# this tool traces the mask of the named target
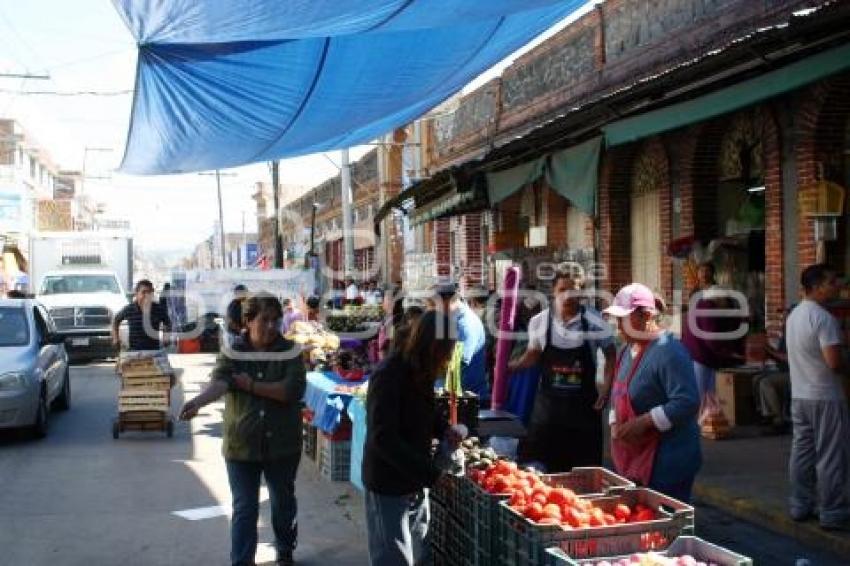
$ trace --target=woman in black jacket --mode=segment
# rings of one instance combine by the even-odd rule
[[[395,350],[376,370],[370,379],[367,400],[367,433],[362,472],[363,481],[366,488],[366,513],[370,560],[373,566],[394,566],[420,564],[427,555],[426,537],[429,517],[427,490],[436,483],[441,473],[432,457],[432,442],[434,438],[442,438],[449,430],[448,423],[439,419],[434,398],[434,382],[443,373],[454,349],[456,332],[445,314],[430,310],[420,317],[403,347]]]

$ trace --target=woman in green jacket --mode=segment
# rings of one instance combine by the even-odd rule
[[[223,449],[233,501],[233,512],[231,526],[231,561],[233,565],[253,565],[257,543],[257,525],[259,510],[259,489],[261,476],[265,477],[270,499],[272,523],[278,557],[277,564],[293,564],[292,556],[297,540],[295,480],[301,452],[301,402],[306,385],[306,374],[298,346],[282,337],[278,330],[282,316],[281,302],[270,294],[256,294],[246,300],[242,313],[247,332],[235,339],[232,346],[220,354],[208,385],[202,393],[185,403],[179,418],[186,420],[193,418],[203,406],[225,396],[225,409],[223,421]]]

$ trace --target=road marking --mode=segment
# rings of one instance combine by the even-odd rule
[[[254,561],[258,564],[273,562],[277,559],[277,553],[273,544],[269,543],[258,543]]]
[[[203,507],[177,511],[173,511],[172,514],[190,521],[194,521],[231,515],[232,509],[230,505],[217,505],[213,506]]]
[[[170,514],[183,518],[187,520],[194,521],[232,515],[232,505],[215,505],[174,511]],[[260,490],[259,503],[265,503],[269,498],[268,490],[265,486],[261,486]]]

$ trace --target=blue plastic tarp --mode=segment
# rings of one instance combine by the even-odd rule
[[[352,0],[342,1],[284,0],[113,0],[140,47],[133,107],[122,171],[139,174],[165,174],[222,168],[362,144],[414,119],[459,90],[472,79],[581,6],[585,0]]]
[[[338,385],[356,386],[365,383],[366,379],[355,382],[345,380],[335,373],[329,372],[308,372],[304,400],[305,406],[313,412],[313,425],[320,430],[329,434],[334,433],[341,423],[342,415],[346,410],[352,398],[352,394],[335,391]]]

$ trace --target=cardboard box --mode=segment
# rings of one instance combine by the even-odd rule
[[[718,401],[725,416],[731,426],[737,426],[757,424],[758,418],[753,391],[753,379],[761,370],[743,369],[738,370],[734,369],[721,370],[716,373],[716,393]]]

